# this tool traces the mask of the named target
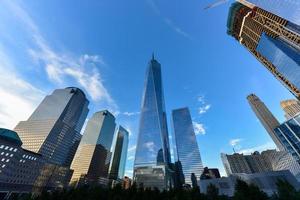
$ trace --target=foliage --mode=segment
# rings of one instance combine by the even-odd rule
[[[34,198],[29,195],[18,199],[21,200],[300,200],[300,192],[295,190],[288,182],[280,180],[277,183],[278,193],[273,195],[272,197],[269,197],[262,191],[256,186],[252,184],[249,185],[245,182],[241,180],[237,180],[234,196],[230,198],[230,197],[220,195],[217,187],[213,185],[209,185],[207,188],[207,194],[200,193],[200,191],[198,188],[189,190],[179,189],[174,189],[167,191],[160,191],[157,189],[152,190],[148,188],[145,189],[139,188],[134,185],[129,189],[125,190],[119,185],[118,185],[112,189],[104,188],[98,186],[96,187],[87,187],[87,186],[75,189],[71,189],[60,191],[50,192],[44,192],[39,196]]]

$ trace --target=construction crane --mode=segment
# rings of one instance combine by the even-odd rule
[[[205,10],[216,7],[223,4],[228,2],[230,0],[219,0],[215,2],[211,4],[210,4],[203,9]]]

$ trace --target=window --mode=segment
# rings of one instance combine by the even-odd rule
[[[3,149],[4,147],[4,145],[2,145],[1,144],[0,149]]]

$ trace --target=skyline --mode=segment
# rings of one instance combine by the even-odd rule
[[[108,43],[104,44],[103,50],[92,47],[87,47],[78,40],[79,46],[83,46],[81,50],[76,50],[76,45],[71,43],[72,39],[82,38],[75,34],[70,40],[53,30],[54,25],[50,23],[49,27],[41,27],[42,21],[51,22],[50,18],[37,11],[42,5],[32,1],[27,5],[19,5],[23,2],[16,3],[4,1],[1,10],[1,21],[0,29],[6,28],[5,23],[14,22],[15,28],[19,26],[26,29],[27,37],[18,40],[16,46],[10,47],[14,35],[7,34],[1,31],[0,47],[0,74],[7,74],[0,86],[0,94],[4,97],[0,102],[0,126],[6,128],[14,128],[17,121],[26,120],[44,97],[54,89],[66,86],[78,86],[85,91],[91,103],[89,117],[96,111],[107,108],[116,114],[120,124],[131,131],[128,158],[132,158],[136,137],[144,75],[146,70],[146,65],[153,51],[162,65],[167,115],[169,125],[171,110],[179,107],[186,106],[190,107],[195,127],[198,127],[197,139],[202,157],[204,166],[217,167],[224,173],[220,157],[221,151],[227,153],[232,152],[230,144],[239,142],[239,151],[249,152],[249,148],[256,146],[261,147],[275,147],[264,129],[257,120],[247,103],[246,96],[252,92],[257,94],[268,106],[280,122],[284,121],[284,116],[279,104],[281,100],[293,98],[291,94],[254,59],[249,53],[226,34],[226,25],[228,4],[205,12],[199,9],[199,13],[207,15],[214,15],[218,12],[224,12],[218,17],[224,17],[221,32],[226,47],[242,55],[236,58],[228,54],[222,55],[228,49],[220,47],[220,55],[229,71],[223,71],[219,68],[220,63],[213,58],[209,59],[210,63],[205,58],[213,55],[217,44],[211,41],[213,47],[205,46],[211,51],[204,55],[180,51],[180,46],[196,46],[191,44],[191,39],[198,45],[205,41],[197,39],[196,30],[192,36],[182,28],[178,28],[174,21],[184,25],[177,16],[171,19],[164,19],[161,10],[165,10],[166,5],[153,1],[145,1],[137,4],[147,10],[147,16],[155,19],[155,23],[146,21],[173,39],[166,38],[166,43],[158,39],[158,34],[154,37],[149,36],[154,42],[152,47],[136,44],[138,48],[134,48],[125,55],[121,55],[129,43],[122,42],[120,50],[109,50]],[[24,43],[33,32],[33,38],[30,47],[23,52]],[[170,51],[168,46],[174,38],[184,45],[174,45],[176,50]],[[4,8],[16,11],[12,21],[5,14]],[[221,134],[224,139],[217,144],[209,144]],[[133,159],[127,162],[127,170],[131,169]],[[198,132],[203,130],[201,124],[204,124],[205,135]],[[225,77],[231,78],[232,83],[227,83]],[[50,10],[56,6],[49,1]],[[201,67],[204,64],[213,66],[213,70],[206,66]],[[218,82],[216,86],[206,82]],[[216,146],[221,147],[219,152],[215,151]],[[250,79],[240,83],[246,76]],[[65,49],[73,49],[69,51],[65,54]],[[198,74],[205,74],[200,77],[198,81]],[[67,45],[62,48],[60,43]],[[236,118],[240,113],[243,117]],[[242,65],[244,70],[238,70]],[[16,55],[12,50],[17,49]],[[93,83],[87,82],[91,78]],[[136,37],[139,41],[144,39]],[[134,57],[138,51],[139,56]],[[22,68],[22,63],[27,67]],[[230,96],[227,91],[232,91]],[[38,15],[44,17],[38,19]],[[136,21],[129,26],[135,25]],[[188,26],[187,31],[192,29]],[[120,73],[125,73],[129,78],[124,75]],[[214,27],[215,31],[220,29]],[[248,85],[247,89],[242,88]],[[119,44],[114,44],[115,48]],[[229,65],[233,65],[231,70]],[[231,74],[236,70],[236,74]],[[114,43],[113,39],[109,41]],[[249,74],[253,76],[249,78]],[[35,78],[31,78],[35,74]]]

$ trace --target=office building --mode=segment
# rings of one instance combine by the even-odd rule
[[[80,186],[86,184],[92,185],[95,184],[101,184],[106,185],[108,182],[108,172],[110,164],[111,156],[111,150],[115,129],[115,118],[109,111],[106,110],[94,113],[92,117],[88,120],[87,125],[85,129],[80,143],[74,159],[70,168],[74,170],[71,180],[71,185],[76,186]]]
[[[233,3],[229,11],[227,26],[227,33],[234,38],[248,50],[287,88],[296,98],[300,99],[300,59],[300,42],[299,9],[299,2],[292,0],[251,0],[247,1],[243,0],[242,1]]]
[[[203,167],[202,163],[199,149],[190,113],[188,108],[181,108],[172,111],[172,122],[175,140],[175,161],[181,164],[182,171],[176,173],[183,173],[184,180],[183,184],[195,185],[192,180],[192,178],[199,180],[201,175],[203,171]]]
[[[296,115],[296,116],[290,119],[283,123],[275,129],[275,132],[287,151],[291,154],[298,163],[300,163],[300,138],[299,140],[300,134],[300,115]]]
[[[129,139],[129,135],[128,131],[121,126],[119,126],[117,132],[116,138],[112,155],[112,159],[109,172],[109,178],[115,180],[119,179],[122,180],[124,176],[126,163],[127,157],[128,145]]]
[[[63,167],[48,163],[43,157],[42,155],[22,148],[22,142],[18,135],[15,131],[0,128],[0,199],[7,198],[15,198],[23,194],[29,193],[38,194],[44,189],[49,190],[63,189],[69,181],[70,175],[72,172],[67,167]]]
[[[210,179],[200,180],[199,184],[200,186],[200,191],[206,194],[208,186],[211,184],[217,187],[220,195],[225,195],[231,197],[233,196],[235,191],[235,186],[238,178],[239,179],[244,181],[248,184],[253,184],[259,187],[259,189],[266,193],[268,196],[272,196],[273,194],[277,192],[277,187],[276,183],[278,179],[284,180],[291,184],[296,190],[300,189],[300,184],[290,172],[290,171],[285,170],[287,171],[282,170],[284,171],[276,171],[256,173],[251,174],[247,174],[241,173],[228,176],[230,177],[225,177],[213,179]]]
[[[299,1],[291,0],[237,0],[242,3],[244,2],[252,4],[253,7],[256,6],[267,11],[283,18],[291,23],[295,24],[300,25],[300,3]]]
[[[285,116],[287,120],[293,118],[295,116],[300,113],[300,102],[298,100],[294,99],[289,99],[291,100],[287,100],[280,102],[281,107],[284,111],[285,112]]]
[[[170,182],[169,166],[170,160],[170,151],[165,106],[161,70],[161,64],[152,56],[147,70],[143,94],[138,135],[137,145],[134,164],[134,180],[137,184],[139,186],[154,188],[155,187],[161,190],[169,188]]]
[[[277,126],[281,125],[280,124],[276,118],[275,118],[271,112],[263,102],[254,94],[251,94],[247,96],[248,103],[249,103],[253,111],[256,115],[259,120],[266,130],[274,142],[279,150],[284,150],[284,148],[274,132],[274,130]]]
[[[267,150],[260,152],[255,152],[250,155],[245,155],[237,153],[233,154],[234,155],[221,154],[222,161],[226,172],[228,176],[232,174],[240,173],[244,173],[248,174],[255,173],[271,171],[289,170],[299,181],[300,177],[300,166],[292,156],[286,151]]]
[[[27,121],[20,121],[14,130],[18,133],[23,143],[24,148],[40,154],[49,161],[55,164],[66,166],[69,166],[73,158],[75,149],[77,148],[76,143],[82,127],[88,112],[88,106],[89,102],[84,93],[80,89],[72,87],[56,90],[50,95],[46,96]]]

